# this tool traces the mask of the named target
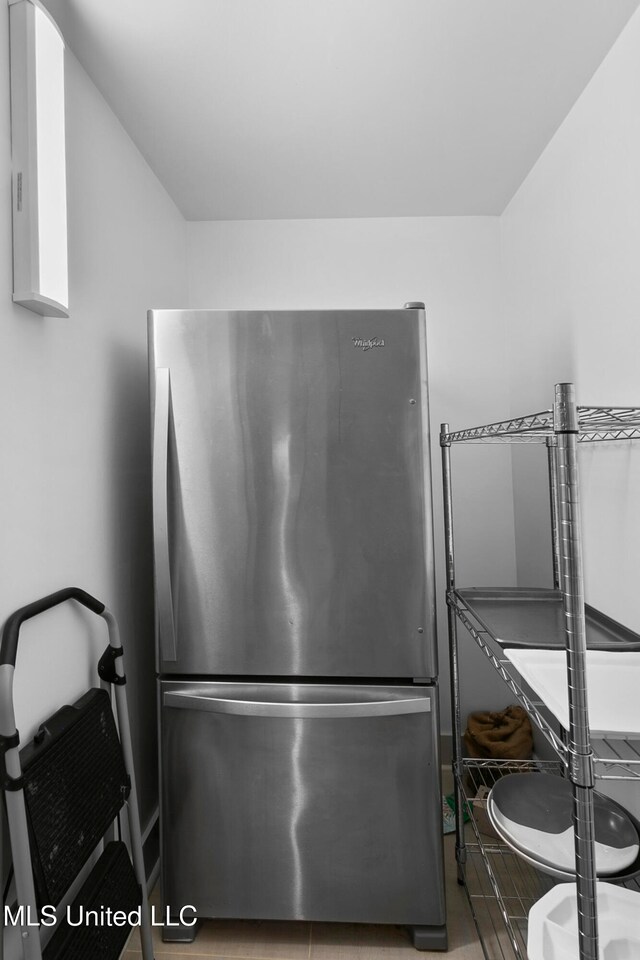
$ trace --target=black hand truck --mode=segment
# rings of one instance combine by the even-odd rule
[[[5,798],[16,891],[16,922],[20,925],[24,960],[118,960],[134,923],[139,917],[143,960],[153,960],[153,951],[123,663],[123,653],[116,619],[104,604],[79,588],[70,586],[15,611],[4,625],[0,650],[0,775]],[[20,627],[25,621],[69,599],[78,602],[107,621],[109,643],[98,664],[98,676],[115,691],[117,729],[109,693],[103,688],[92,688],[72,706],[64,706],[42,724],[32,741],[20,750],[13,703],[13,681]],[[41,941],[42,918],[61,904],[79,874],[114,825],[115,818],[126,804],[132,860],[123,841],[103,842],[103,851],[71,902],[67,903],[44,950]],[[113,922],[117,911],[128,919],[125,924]]]

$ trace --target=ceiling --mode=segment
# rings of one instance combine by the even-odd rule
[[[44,0],[73,50],[186,218],[192,220],[500,214],[626,24],[640,0],[180,0]]]

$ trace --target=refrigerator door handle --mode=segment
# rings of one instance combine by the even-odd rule
[[[297,702],[269,702],[254,700],[238,700],[209,696],[203,692],[186,688],[182,690],[165,691],[163,697],[163,706],[184,709],[236,715],[290,718],[351,718],[398,715],[432,711],[430,697],[421,697],[374,701],[361,701],[337,703]]]
[[[168,453],[170,406],[171,401],[169,368],[155,368],[155,398],[153,452],[153,507],[155,586],[160,658],[164,661],[177,661],[171,578],[168,525]]]

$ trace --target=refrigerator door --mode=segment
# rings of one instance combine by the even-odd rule
[[[440,927],[445,924],[437,724],[437,695],[434,687],[388,687],[308,684],[304,685],[164,681],[160,683],[162,791],[161,807],[163,912],[181,904],[192,904],[200,917],[269,918],[391,923]]]
[[[292,312],[150,311],[150,353],[154,426],[154,524],[160,672],[167,674],[430,678],[437,675],[434,622],[433,571],[424,313],[413,310]]]

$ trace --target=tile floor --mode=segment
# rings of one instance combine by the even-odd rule
[[[456,883],[454,835],[444,837],[445,849],[447,909],[449,934],[449,953],[415,952],[403,928],[353,924],[261,921],[207,921],[192,944],[163,944],[157,929],[154,935],[156,960],[188,960],[193,957],[202,960],[313,960],[414,960],[419,957],[444,958],[452,960],[482,960],[483,954],[477,941],[475,929],[464,890]],[[134,932],[122,960],[140,960],[141,954],[137,931]]]

